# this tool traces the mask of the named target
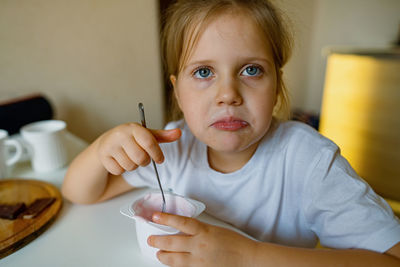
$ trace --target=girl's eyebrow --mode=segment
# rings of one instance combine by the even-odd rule
[[[273,67],[274,66],[274,62],[271,60],[267,58],[259,57],[248,57],[243,59],[245,61],[261,61],[265,63],[270,67]]]
[[[186,64],[183,69],[184,70],[192,66],[205,65],[210,65],[214,63],[216,61],[210,60],[199,60],[197,61],[189,62],[189,64]]]

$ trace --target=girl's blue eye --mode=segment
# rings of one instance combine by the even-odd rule
[[[212,74],[211,70],[208,68],[201,68],[199,69],[194,72],[194,76],[197,78],[202,79],[209,78]]]
[[[255,66],[249,66],[247,67],[246,67],[244,71],[242,73],[243,75],[248,76],[257,76],[261,74],[261,71],[259,67]]]

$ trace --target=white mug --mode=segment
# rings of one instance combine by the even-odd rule
[[[5,130],[0,129],[0,178],[4,178],[8,176],[9,174],[9,166],[10,166],[16,163],[22,157],[23,151],[21,144],[18,141],[11,139],[8,138],[8,132]],[[10,148],[14,146],[15,152],[10,158]]]
[[[66,165],[68,159],[67,152],[65,145],[66,122],[59,120],[45,120],[28,124],[22,127],[20,131],[22,138],[27,144],[30,155],[33,170],[40,172],[48,172],[56,170]]]

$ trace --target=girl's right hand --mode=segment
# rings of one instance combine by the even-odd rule
[[[118,126],[108,131],[99,137],[96,148],[98,157],[105,169],[110,173],[115,175],[119,175],[126,171],[131,171],[135,169],[139,166],[145,166],[149,164],[152,158],[157,163],[162,163],[164,160],[164,156],[160,147],[159,143],[176,141],[181,135],[180,129],[162,130],[154,130],[145,128],[137,123],[127,123]]]

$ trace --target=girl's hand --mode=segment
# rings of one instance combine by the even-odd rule
[[[139,166],[145,166],[150,163],[151,158],[157,163],[162,163],[164,159],[159,143],[164,142],[173,142],[180,138],[181,134],[180,129],[164,130],[157,130],[147,129],[136,123],[126,123],[118,126],[108,131],[101,136],[97,143],[97,152],[99,160],[108,172],[115,175],[119,175],[126,171],[131,171],[135,169]]]
[[[210,225],[199,221],[195,219],[181,216],[157,212],[153,216],[153,221],[157,223],[170,226],[176,228],[187,235],[180,235],[152,236],[148,237],[148,244],[153,247],[161,249],[157,254],[158,259],[163,263],[170,266],[243,266],[252,266],[251,261],[253,253],[256,251],[257,242],[249,239],[237,233],[224,228]]]

